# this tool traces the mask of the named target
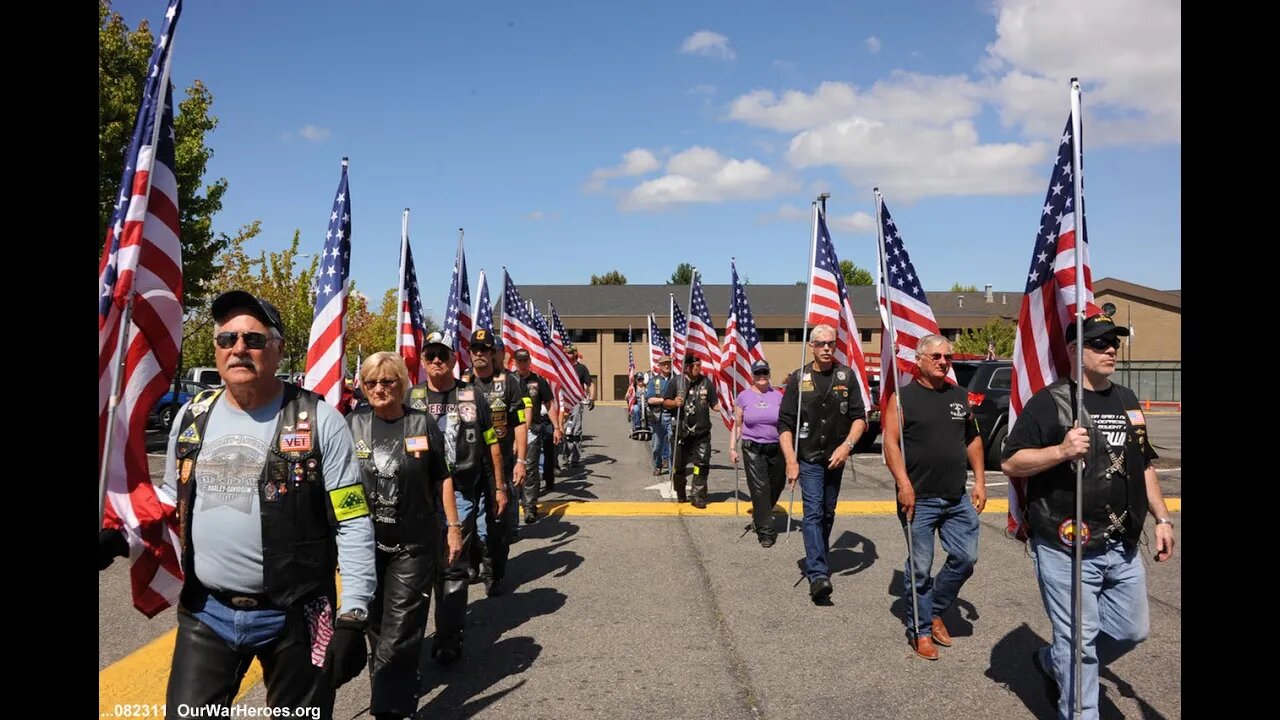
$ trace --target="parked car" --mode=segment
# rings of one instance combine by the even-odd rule
[[[967,389],[969,402],[974,414],[986,453],[986,470],[999,471],[1002,447],[1008,432],[1009,405],[1012,379],[1012,362],[1007,360],[987,360],[983,361],[955,360],[952,364],[959,385]]]
[[[220,375],[216,367],[195,367],[188,369],[183,379],[207,386],[212,387],[221,386],[223,383]]]
[[[148,420],[149,425],[158,426],[166,430],[170,429],[174,420],[174,412],[198,393],[209,388],[209,385],[185,380],[179,382],[178,404],[175,408],[173,401],[174,395],[172,387],[164,394],[153,409]]]
[[[868,426],[855,445],[855,452],[870,452],[873,448],[875,442],[881,431],[879,402],[880,398],[880,377],[878,371],[869,371],[867,375],[871,398],[871,406],[866,408]]]

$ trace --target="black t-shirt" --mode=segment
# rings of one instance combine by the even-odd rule
[[[492,375],[486,380],[472,373],[471,378],[472,385],[486,397],[495,432],[503,452],[504,459],[509,467],[514,455],[515,434],[525,424],[525,407],[523,401],[523,383],[512,373],[503,372]]]
[[[977,428],[969,406],[966,390],[949,383],[937,390],[912,381],[903,388],[900,398],[902,410],[906,468],[917,498],[935,497],[954,500],[964,496],[968,465],[967,446],[977,435]]]
[[[542,407],[548,407],[552,399],[552,392],[548,381],[535,373],[531,371],[527,377],[520,377],[518,373],[513,373],[508,376],[516,379],[522,392],[522,396],[527,399],[525,417],[533,430],[540,430],[543,425],[549,421],[549,417],[542,414]]]
[[[707,376],[701,374],[697,380],[690,382],[686,375],[682,374],[667,385],[663,398],[673,400],[677,397],[685,397],[685,403],[679,411],[679,427],[677,431],[680,437],[694,437],[709,434],[712,428],[710,410],[717,402],[717,396],[714,384]]]
[[[1010,457],[1018,450],[1026,448],[1041,448],[1061,444],[1069,428],[1059,425],[1057,404],[1049,393],[1042,390],[1036,393],[1025,406],[1008,435],[1003,453],[1004,459]],[[1129,429],[1129,419],[1114,384],[1103,391],[1084,390],[1083,402],[1085,410],[1093,419],[1098,428],[1107,439],[1113,457],[1123,458],[1125,440]],[[1126,483],[1119,480],[1111,483],[1110,507],[1118,513],[1125,507],[1140,515],[1146,512],[1147,508],[1129,508]],[[1065,481],[1076,476],[1071,463],[1063,462],[1036,476]],[[1149,442],[1143,442],[1144,469],[1157,455]],[[1127,476],[1122,461],[1116,472],[1118,479]]]
[[[574,370],[577,376],[584,388],[591,382],[591,377],[588,368],[581,362],[574,362]]]
[[[448,391],[440,392],[433,390],[425,384],[413,387],[413,391],[426,390],[425,410],[433,416],[444,438],[445,447],[454,446],[454,461],[448,472],[453,476],[456,490],[463,491],[473,488],[477,479],[481,476],[489,457],[488,446],[497,440],[492,433],[492,423],[487,403],[483,402],[483,396],[471,385],[459,383]],[[450,414],[454,416],[456,424],[460,420],[475,424],[471,430],[455,431],[455,437],[449,437],[447,432]]]

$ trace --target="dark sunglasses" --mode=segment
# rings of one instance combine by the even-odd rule
[[[448,362],[451,356],[451,351],[444,349],[430,349],[423,352],[423,358],[429,362],[438,360],[444,363]]]
[[[952,362],[954,358],[954,354],[944,354],[934,352],[936,353],[925,353],[921,355],[931,359],[935,362],[939,362],[945,359],[948,363]]]
[[[217,334],[214,339],[217,347],[224,349],[230,349],[236,346],[238,338],[243,338],[245,346],[249,349],[263,349],[266,345],[269,338],[267,334],[256,332],[246,332],[240,333],[228,331]]]
[[[391,379],[385,379],[369,380],[363,381],[363,384],[366,389],[372,389],[376,386],[380,386],[384,388],[389,388],[397,384],[400,380],[393,378]]]
[[[1101,337],[1087,340],[1085,343],[1086,346],[1098,352],[1103,352],[1109,349],[1118,349],[1121,343],[1118,337],[1109,338]]]
[[[811,340],[810,343],[815,347],[835,347],[837,340],[827,340],[823,341]]]
[[[753,373],[753,377],[764,377],[770,375],[770,370],[761,370]]]

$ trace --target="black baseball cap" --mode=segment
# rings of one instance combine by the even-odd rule
[[[767,374],[771,372],[769,364],[763,360],[758,360],[752,364],[751,371],[753,375],[760,374]]]
[[[273,304],[257,297],[246,291],[240,290],[231,290],[221,294],[214,299],[211,308],[211,315],[214,321],[219,323],[233,310],[237,308],[245,308],[249,310],[263,323],[278,330],[283,337],[285,330],[279,312]]]
[[[1084,339],[1091,339],[1100,338],[1112,334],[1123,337],[1130,335],[1128,328],[1116,325],[1109,315],[1099,313],[1085,319],[1083,323]],[[1076,338],[1076,324],[1074,320],[1068,324],[1065,333],[1066,342],[1071,344]]]
[[[518,361],[526,361],[531,359],[531,355],[527,349],[522,348],[517,350],[513,352],[513,358]]]
[[[474,331],[471,336],[469,345],[473,348],[494,348],[494,335],[488,330],[482,328]]]
[[[684,357],[684,365],[687,366],[694,362],[700,362],[696,355],[692,353],[687,353]]]
[[[423,348],[432,345],[438,345],[447,349],[452,350],[446,341],[444,335],[439,331],[435,331],[426,336],[423,342]]]

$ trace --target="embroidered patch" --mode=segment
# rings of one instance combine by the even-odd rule
[[[426,388],[412,388],[410,391],[410,399],[425,399],[427,396],[427,392]]]
[[[473,389],[468,388],[464,390],[458,390],[457,395],[457,400],[459,403],[464,402],[474,402],[475,394]]]
[[[837,380],[843,381],[847,379],[846,373],[842,370],[838,370],[836,373]]]
[[[1060,541],[1067,546],[1073,546],[1075,526],[1071,518],[1066,518],[1060,525],[1058,531]],[[1082,523],[1081,526],[1082,538],[1081,536],[1082,543],[1087,544],[1091,534],[1087,523]]]
[[[371,454],[371,450],[362,438],[355,443],[355,456],[360,459],[365,459],[369,458]]]
[[[338,523],[368,515],[368,507],[364,493],[363,486],[359,484],[353,484],[329,491],[330,501]]]
[[[463,421],[469,423],[473,423],[476,421],[477,413],[477,408],[474,402],[464,402],[459,404],[458,408],[458,412]]]
[[[1145,425],[1145,418],[1141,410],[1135,410],[1126,411],[1126,413],[1130,422],[1135,425]]]
[[[484,437],[486,444],[492,445],[497,442],[497,435],[494,429],[491,428],[484,431]]]
[[[311,429],[311,424],[307,421],[299,421],[297,424],[297,431],[306,431]]]
[[[405,437],[405,448],[407,452],[427,452],[429,449],[429,444],[427,436]]]
[[[280,452],[305,452],[311,450],[311,432],[303,432],[282,434],[280,437]]]
[[[181,432],[178,438],[178,442],[187,443],[200,443],[200,437],[195,424],[193,423]]]
[[[193,459],[187,458],[182,461],[180,473],[180,483],[184,484],[189,481],[193,469],[194,463]]]

